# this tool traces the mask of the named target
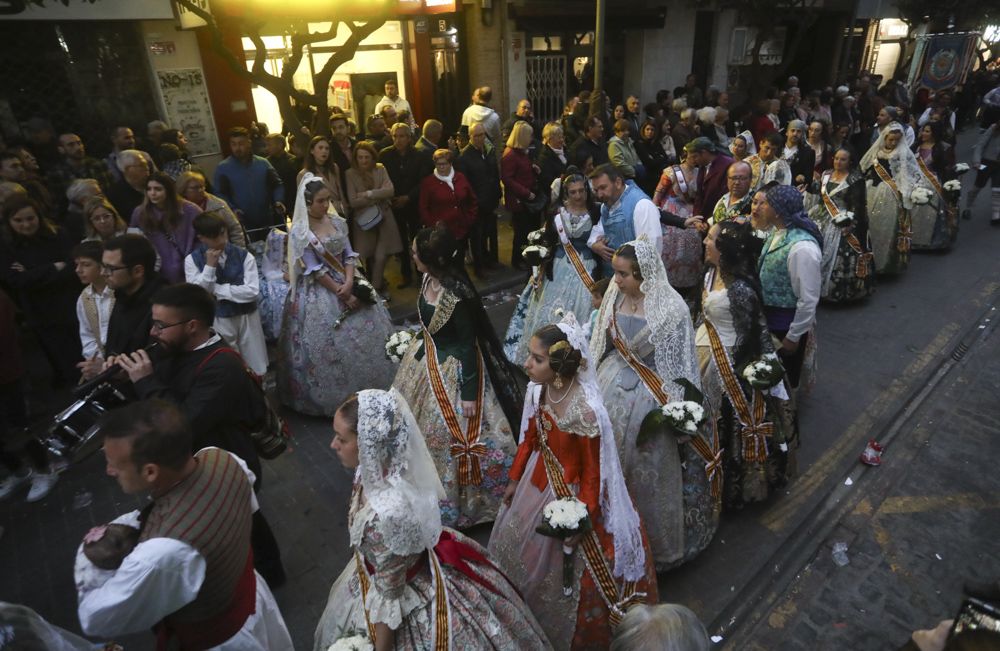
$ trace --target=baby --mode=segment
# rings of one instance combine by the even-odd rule
[[[80,595],[102,586],[115,572],[121,565],[124,559],[134,548],[138,542],[140,525],[137,510],[117,518],[109,524],[93,528],[84,537],[77,554],[74,572],[77,590]]]

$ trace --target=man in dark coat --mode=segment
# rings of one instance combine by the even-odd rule
[[[592,116],[587,119],[584,133],[571,147],[570,160],[582,162],[587,157],[591,157],[595,168],[601,164],[609,162],[609,158],[607,150],[607,144],[604,138],[604,124],[598,116]]]
[[[476,123],[469,128],[470,141],[460,154],[455,163],[456,169],[466,176],[477,198],[477,218],[471,235],[474,264],[478,275],[484,267],[495,268],[498,264],[497,218],[496,212],[500,199],[500,175],[498,162],[492,146],[488,140],[485,128],[482,123]]]
[[[561,126],[556,123],[549,123],[543,128],[542,135],[543,144],[537,158],[537,164],[539,168],[538,179],[538,186],[542,192],[550,192],[551,186],[554,180],[562,177],[567,166],[567,158],[564,151],[565,137]]]
[[[727,169],[734,159],[719,152],[711,141],[704,137],[697,137],[684,147],[687,154],[699,169],[697,180],[698,193],[694,205],[693,214],[707,219],[712,213],[717,202],[727,191]]]
[[[417,229],[419,220],[418,205],[420,184],[423,178],[433,172],[433,164],[430,158],[412,146],[412,133],[408,124],[398,121],[391,129],[393,145],[382,150],[379,154],[379,160],[385,168],[393,185],[392,212],[405,247],[399,256],[403,280],[397,287],[404,288],[411,284],[413,275],[409,244]]]

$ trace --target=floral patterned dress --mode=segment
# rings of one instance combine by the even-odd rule
[[[280,334],[284,307],[289,288],[287,277],[287,257],[285,253],[287,246],[287,232],[276,228],[270,231],[266,240],[260,266],[260,293],[258,299],[258,307],[265,337],[269,341],[277,341]]]
[[[702,269],[702,238],[697,230],[663,225],[662,230],[663,244],[662,255],[669,283],[676,288],[688,288],[699,285]],[[664,170],[653,198],[654,203],[661,209],[683,218],[692,217],[694,201],[697,194],[696,171],[685,172],[681,166],[675,165]]]
[[[690,444],[677,444],[666,436],[655,436],[641,447],[636,442],[642,420],[658,404],[642,383],[638,374],[629,366],[609,338],[597,369],[597,379],[615,434],[627,486],[647,532],[658,573],[679,565],[694,557],[708,545],[717,529],[719,513],[711,494],[704,461]],[[645,317],[619,314],[616,318],[631,352],[650,368],[655,368],[655,349],[649,338],[649,330]]]
[[[460,486],[458,463],[452,456],[452,446],[455,441],[445,419],[430,381],[422,335],[418,336],[410,346],[400,363],[393,385],[406,400],[424,436],[447,496],[441,503],[442,520],[445,525],[463,528],[494,520],[507,484],[508,473],[516,448],[514,435],[494,392],[488,373],[483,369],[484,396],[479,440],[486,448],[480,458],[482,481],[477,485]],[[429,304],[421,294],[418,304],[422,321],[426,324],[435,344],[440,372],[445,390],[456,413],[460,414],[460,401],[476,399],[479,377],[477,366],[478,349],[468,306],[452,292],[444,289],[436,305]],[[458,415],[459,425],[464,428],[469,420]]]
[[[368,581],[367,598],[363,601],[356,559],[351,559],[331,589],[326,607],[315,632],[314,651],[324,651],[341,637],[367,633],[366,606],[369,620],[386,624],[395,631],[395,650],[429,650],[434,634],[434,600],[436,592],[427,552],[400,557],[390,551],[375,524],[378,517],[356,489],[350,513],[350,528],[363,528],[358,549]],[[450,648],[457,650],[543,650],[552,648],[537,620],[505,576],[492,564],[465,559],[462,570],[441,560],[441,566],[448,602],[448,632]],[[439,546],[455,540],[484,556],[487,552],[474,541],[453,530],[444,529]]]
[[[315,251],[307,247],[301,259],[302,269],[294,292],[288,292],[280,335],[277,386],[282,403],[303,414],[332,416],[341,403],[352,393],[369,388],[389,388],[396,368],[383,354],[384,341],[395,331],[389,314],[383,303],[371,305],[365,303],[345,314],[346,306],[335,294],[320,283],[319,278],[325,273],[341,284],[345,278]],[[333,219],[334,235],[322,240],[321,245],[344,265],[353,264],[357,257],[350,246],[346,221],[336,215]]]
[[[511,480],[520,480],[510,506],[501,511],[490,539],[489,548],[490,554],[516,586],[541,623],[550,641],[556,649],[608,649],[612,636],[608,608],[586,564],[582,547],[576,547],[573,591],[569,596],[563,594],[563,554],[561,541],[536,533],[535,528],[541,524],[544,506],[556,498],[549,483],[540,450],[540,436],[562,465],[564,481],[577,497],[586,504],[601,548],[609,568],[614,565],[614,542],[603,526],[600,504],[600,430],[595,415],[588,405],[583,391],[577,391],[560,419],[547,405],[542,407],[540,429],[538,416],[531,418],[511,470]],[[654,604],[658,601],[656,577],[648,541],[644,538],[646,553],[646,577],[637,587],[638,592],[645,593],[644,603]]]

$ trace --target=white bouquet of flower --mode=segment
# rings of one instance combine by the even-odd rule
[[[527,240],[530,245],[540,245],[545,243],[545,229],[538,229],[530,232],[527,237]]]
[[[959,180],[955,179],[946,181],[943,185],[944,190],[951,192],[960,192],[962,186]]]
[[[394,363],[400,363],[414,337],[413,333],[408,330],[396,331],[386,339],[385,346],[385,353],[387,358]]]
[[[954,167],[956,174],[962,174],[966,172],[970,169],[969,165],[965,163],[957,163]]]
[[[842,211],[837,214],[833,221],[834,225],[840,227],[844,227],[849,225],[853,222],[854,218],[854,213],[850,211]]]
[[[916,187],[911,193],[910,198],[913,203],[917,205],[925,205],[929,203],[931,198],[931,193],[928,189],[921,187]]]
[[[550,257],[551,252],[547,247],[540,245],[534,244],[525,247],[522,251],[522,257],[530,266],[539,266]]]
[[[341,638],[328,647],[327,651],[374,651],[374,645],[370,642],[366,636],[356,634]]]
[[[704,408],[698,402],[690,401],[675,401],[664,404],[660,409],[668,425],[681,435],[695,435],[698,429],[705,421],[706,416]]]
[[[591,530],[592,526],[586,504],[574,497],[555,499],[544,506],[541,524],[535,530],[539,534],[564,540],[574,536],[587,533]],[[563,592],[565,596],[569,596],[573,593],[574,572],[575,568],[573,558],[574,548],[563,544]]]
[[[749,363],[743,369],[741,375],[752,387],[763,390],[769,389],[775,386],[784,379],[785,370],[778,359],[775,355],[770,354]]]

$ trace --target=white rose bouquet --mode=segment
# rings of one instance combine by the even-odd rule
[[[841,227],[845,227],[850,225],[854,220],[854,213],[850,211],[841,211],[836,216],[833,221],[834,225]]]
[[[414,337],[413,333],[408,330],[396,331],[386,339],[385,346],[385,353],[387,358],[394,363],[400,363]]]
[[[591,530],[592,526],[586,504],[574,497],[555,499],[544,506],[541,524],[535,530],[539,534],[564,540],[571,537],[587,533]],[[573,593],[574,572],[573,547],[563,544],[563,593],[566,597]]]
[[[374,646],[365,635],[356,634],[339,638],[338,640],[328,647],[327,651],[374,651]]]
[[[704,408],[698,402],[690,401],[673,401],[665,404],[659,409],[665,418],[667,423],[679,436],[691,436],[696,434],[699,427],[705,422],[706,416]]]
[[[770,354],[745,365],[740,375],[753,387],[762,390],[770,389],[780,383],[784,379],[785,371],[776,355]]]
[[[911,193],[910,198],[913,203],[917,205],[925,205],[929,203],[931,198],[931,193],[928,189],[921,187],[916,187]]]
[[[946,191],[957,192],[961,191],[961,183],[956,179],[951,180],[947,181],[943,184],[943,187]]]
[[[529,245],[541,245],[545,243],[545,229],[539,229],[532,231],[528,234],[527,239]]]
[[[970,169],[969,165],[965,163],[958,163],[954,166],[954,170],[956,174],[962,174],[966,172]]]

